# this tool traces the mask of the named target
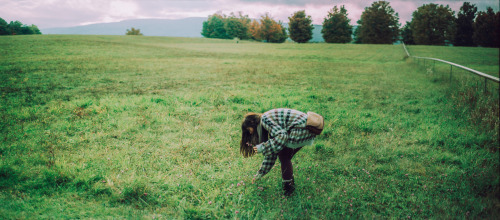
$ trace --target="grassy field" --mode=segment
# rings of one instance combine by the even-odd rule
[[[498,86],[490,84],[486,93],[457,73],[450,82],[446,69],[440,72],[406,58],[402,45],[268,44],[242,41],[124,36],[42,36],[0,36],[0,140],[0,218],[13,219],[52,218],[128,218],[201,219],[214,218],[251,219],[295,219],[370,218],[499,218],[500,205],[498,133],[499,129]],[[260,155],[245,159],[238,154],[242,116],[248,112],[262,112],[279,106],[317,112],[325,116],[326,128],[313,145],[302,149],[293,160],[297,187],[295,196],[283,198],[279,163],[258,183],[252,185],[251,180],[263,160]],[[498,75],[498,49],[409,46],[411,55],[437,57]]]

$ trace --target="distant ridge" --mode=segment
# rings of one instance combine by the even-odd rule
[[[145,36],[161,36],[184,37],[202,37],[201,33],[203,22],[208,18],[191,17],[193,18],[188,18],[175,20],[167,19],[142,19],[126,20],[118,22],[102,23],[79,26],[62,28],[49,28],[41,30],[42,34],[56,34],[95,35],[125,35],[127,29],[129,29],[133,27],[140,30]]]
[[[86,35],[125,35],[127,29],[129,29],[133,27],[140,30],[145,36],[160,36],[183,37],[202,37],[201,33],[203,24],[208,18],[194,17],[189,18],[175,20],[171,19],[142,19],[126,20],[118,22],[102,23],[79,26],[71,27],[41,29],[42,34],[63,34]],[[322,25],[314,25],[313,33],[313,37],[310,42],[324,42],[321,32]],[[284,22],[284,26],[288,28],[288,24]]]

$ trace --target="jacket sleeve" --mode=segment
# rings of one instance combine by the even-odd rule
[[[282,126],[266,117],[263,117],[261,122],[263,127],[267,130],[272,138],[271,138],[267,141],[257,145],[258,151],[259,152],[263,154],[263,156],[269,156],[273,154],[278,154],[286,145],[288,138],[288,134],[286,128],[282,127]]]
[[[268,156],[265,156],[260,169],[258,171],[255,177],[258,179],[262,177],[268,173],[273,167],[278,157],[278,155],[276,154],[272,154]]]

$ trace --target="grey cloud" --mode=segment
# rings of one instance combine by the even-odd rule
[[[310,5],[333,5],[350,3],[355,2],[365,2],[367,1],[359,0],[354,1],[344,0],[272,0],[268,1],[258,0],[239,0],[242,2],[257,3],[261,3],[279,5],[301,6]]]
[[[352,23],[356,22],[364,9],[377,0],[271,0],[267,1],[261,0],[119,0],[109,1],[95,0],[77,1],[55,0],[0,0],[0,16],[7,21],[18,20],[26,24],[36,24],[41,28],[75,26],[81,24],[139,18],[181,18],[191,16],[207,16],[221,9],[225,13],[241,11],[246,14],[254,16],[270,11],[274,12],[279,19],[284,20],[294,11],[302,8],[311,10],[312,19],[316,18],[316,23],[320,22],[330,8],[336,5],[346,5]],[[457,12],[464,1],[444,0],[389,0],[391,5],[399,15],[402,24],[407,20],[411,20],[411,13],[424,4],[432,3],[448,5]],[[477,5],[478,10],[484,11],[488,7],[492,7],[495,11],[499,11],[498,0],[465,0]],[[112,7],[113,3],[120,2],[133,3],[136,7],[133,13],[115,13],[120,7]]]

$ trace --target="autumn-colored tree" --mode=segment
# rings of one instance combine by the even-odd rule
[[[229,17],[226,18],[224,23],[224,27],[229,38],[238,38],[243,40],[248,39],[250,39],[249,27],[251,22],[251,19],[247,16],[249,15],[243,15],[240,11],[238,16],[237,16],[233,13],[231,13]]]
[[[261,17],[260,23],[261,25],[260,30],[261,34],[261,38],[267,42],[276,43],[281,43],[285,41],[287,36],[283,38],[283,30],[284,28],[281,23],[276,22],[270,15],[266,13],[266,14]]]
[[[456,20],[456,32],[454,40],[454,46],[474,46],[473,38],[474,30],[473,28],[474,24],[474,20],[476,16],[477,8],[474,4],[470,4],[469,2],[464,2],[459,11],[458,16]]]
[[[260,30],[260,23],[256,20],[252,20],[249,26],[249,31],[251,39],[255,40],[260,41],[262,40]]]
[[[473,39],[476,44],[483,47],[500,47],[500,12],[495,13],[491,7],[488,7],[486,12],[480,11],[477,16],[474,25],[474,30]]]
[[[298,11],[294,13],[291,17],[287,18],[289,19],[289,28],[290,38],[294,41],[298,43],[305,43],[312,39],[312,29],[313,31],[314,27],[312,24],[312,20],[311,16],[307,16],[304,9],[303,11]]]
[[[454,37],[455,29],[455,20],[454,13],[449,6],[438,5],[431,3],[430,4],[424,5],[420,7],[412,13],[413,17],[411,23],[411,28],[414,40],[416,44],[431,45],[444,45],[448,42],[452,42]]]
[[[358,20],[358,26],[356,32],[357,43],[358,42],[370,44],[391,44],[398,40],[399,32],[399,16],[389,4],[389,2],[385,1],[376,1],[378,2],[373,2],[371,6],[366,8],[362,14],[360,20]]]
[[[281,22],[277,22],[267,13],[261,17],[260,22],[253,21],[251,22],[249,30],[251,34],[253,39],[261,41],[261,40],[272,43],[281,43],[285,42],[288,37],[286,30],[283,26]]]
[[[140,32],[140,29],[136,29],[132,27],[129,31],[129,29],[126,30],[126,35],[136,35],[140,36],[144,35]]]
[[[352,26],[349,24],[350,20],[347,16],[347,11],[343,5],[339,8],[335,5],[328,13],[323,22],[323,28],[321,32],[325,42],[330,43],[348,43],[352,41]]]
[[[222,13],[216,13],[208,17],[207,21],[203,21],[202,33],[201,33],[203,37],[210,38],[229,39],[233,38],[227,34],[225,27],[225,22],[226,16],[221,14]]]

